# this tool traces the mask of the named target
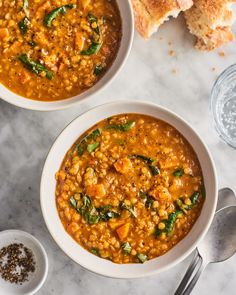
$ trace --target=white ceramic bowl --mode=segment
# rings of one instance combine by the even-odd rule
[[[18,95],[11,91],[1,84],[0,85],[0,98],[14,105],[27,109],[43,111],[49,111],[63,109],[67,108],[95,95],[112,81],[113,79],[118,73],[124,64],[127,59],[132,45],[134,30],[134,22],[131,3],[130,0],[116,0],[119,8],[122,21],[122,37],[120,47],[116,58],[111,66],[101,79],[92,87],[81,94],[67,99],[56,101],[48,102],[32,100]]]
[[[36,263],[35,272],[29,275],[29,280],[25,282],[21,285],[17,284],[12,284],[5,281],[0,277],[0,294],[5,295],[32,295],[36,293],[42,286],[46,279],[48,272],[48,260],[47,255],[43,247],[39,241],[34,237],[28,233],[20,230],[7,230],[0,232],[0,249],[3,247],[13,243],[22,243],[27,247],[32,250]]]
[[[163,108],[156,105],[143,102],[126,101],[124,102],[116,102],[103,105],[96,107],[76,118],[73,122],[68,125],[55,141],[47,157],[42,175],[41,184],[41,206],[43,215],[48,228],[51,234],[57,243],[65,253],[82,266],[93,272],[103,275],[116,278],[135,278],[149,275],[163,271],[175,265],[182,260],[193,251],[197,244],[207,231],[214,215],[217,201],[217,179],[214,164],[207,148],[195,131],[189,125],[189,124],[175,114]],[[190,142],[198,156],[202,168],[206,191],[206,199],[199,218],[187,236],[168,252],[164,255],[155,259],[150,260],[143,264],[116,264],[91,254],[83,248],[67,234],[59,218],[55,201],[55,189],[56,183],[55,178],[55,174],[58,170],[66,153],[80,135],[92,126],[97,122],[113,115],[123,113],[139,113],[149,115],[165,121],[173,126]]]

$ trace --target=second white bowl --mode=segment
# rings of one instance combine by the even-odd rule
[[[101,79],[92,87],[81,94],[67,99],[49,102],[45,101],[41,101],[33,100],[23,97],[7,89],[4,85],[0,84],[0,98],[14,105],[27,109],[43,111],[49,111],[63,109],[68,108],[89,98],[93,97],[113,80],[120,70],[126,61],[130,51],[132,45],[134,30],[134,21],[131,3],[130,0],[117,0],[122,22],[122,35],[120,47],[117,56],[113,62],[111,66]]]
[[[215,169],[211,156],[206,146],[189,124],[175,114],[157,105],[141,102],[127,101],[106,104],[96,107],[80,116],[67,126],[56,140],[51,149],[46,160],[42,175],[41,184],[41,206],[43,215],[48,228],[52,236],[62,250],[76,262],[93,272],[103,275],[116,278],[135,278],[149,275],[160,272],[175,265],[182,260],[193,251],[200,239],[204,236],[208,229],[214,216],[217,200],[217,181]],[[58,215],[55,199],[55,189],[56,187],[55,174],[58,170],[66,153],[79,136],[96,123],[108,117],[123,113],[139,113],[149,115],[162,120],[173,126],[187,139],[194,149],[199,159],[203,174],[206,191],[206,199],[200,216],[187,236],[174,247],[164,255],[149,261],[143,264],[116,264],[104,259],[102,259],[90,253],[80,246],[65,230]]]

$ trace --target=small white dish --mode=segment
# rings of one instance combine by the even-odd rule
[[[120,46],[116,57],[111,66],[101,79],[93,86],[84,92],[80,94],[73,97],[61,100],[55,101],[41,101],[29,99],[19,95],[11,91],[7,88],[4,85],[0,84],[0,98],[12,104],[22,108],[41,111],[49,111],[69,108],[89,98],[94,98],[96,102],[96,95],[104,88],[109,85],[112,81],[117,75],[125,63],[129,55],[131,48],[133,40],[134,30],[134,18],[132,9],[132,5],[130,0],[117,0],[117,4],[119,9],[122,22],[122,36]]]
[[[73,260],[89,270],[105,276],[117,278],[138,278],[161,272],[177,264],[185,258],[196,248],[197,244],[205,235],[210,225],[214,215],[216,207],[218,194],[216,173],[214,163],[206,146],[201,139],[188,123],[174,113],[162,107],[145,102],[127,101],[119,101],[98,106],[81,115],[68,125],[57,138],[48,154],[42,173],[40,193],[42,213],[49,231],[54,239],[64,252]],[[66,153],[72,145],[79,137],[83,133],[96,123],[111,116],[124,113],[137,113],[149,115],[162,120],[173,126],[187,139],[194,149],[199,159],[203,174],[206,192],[206,199],[200,215],[193,227],[186,237],[164,255],[151,260],[143,264],[116,264],[112,262],[98,257],[92,254],[83,248],[66,232],[58,215],[55,199],[55,191],[56,185],[55,174],[58,170]]]
[[[21,284],[23,285],[17,284],[13,284],[3,280],[0,275],[0,294],[5,295],[32,295],[36,293],[42,286],[46,279],[48,272],[48,260],[46,252],[40,242],[34,237],[28,233],[20,230],[6,230],[1,232],[0,233],[0,249],[3,247],[13,243],[21,243],[32,251],[36,264],[34,273],[29,273],[29,280]]]

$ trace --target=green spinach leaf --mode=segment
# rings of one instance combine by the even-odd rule
[[[77,209],[77,202],[73,196],[70,198],[70,203],[72,206],[73,207],[76,209]]]
[[[131,129],[135,126],[135,121],[128,121],[127,123],[123,124],[117,124],[119,125],[113,124],[109,124],[107,127],[107,129],[112,129],[117,130],[123,132],[129,131]]]
[[[96,209],[93,205],[91,200],[90,197],[82,193],[81,192],[80,196],[82,200],[82,205],[79,209],[78,206],[78,204],[73,196],[70,199],[70,203],[84,219],[87,224],[95,224],[99,222],[100,221],[100,217]]]
[[[28,5],[28,0],[23,0],[22,7],[22,8],[24,11],[26,13],[28,9],[29,3]]]
[[[199,201],[200,193],[197,191],[196,191],[190,196],[191,204],[192,205],[189,205],[185,204],[181,198],[180,198],[175,202],[178,208],[184,212],[186,215],[187,213],[187,211],[191,210],[195,204]]]
[[[60,14],[65,14],[67,11],[67,9],[72,9],[77,7],[76,4],[66,4],[68,5],[64,5],[60,7],[56,8],[50,12],[50,13],[45,16],[44,21],[44,25],[47,27],[51,27],[52,23],[53,20]]]
[[[156,166],[152,165],[148,165],[148,167],[150,171],[153,176],[160,174],[160,169]]]
[[[116,218],[121,217],[119,213],[112,210],[111,211],[112,206],[111,205],[107,205],[96,208],[95,207],[92,202],[91,198],[85,194],[81,193],[80,192],[80,197],[82,202],[82,206],[78,208],[78,203],[73,196],[71,197],[69,201],[72,206],[83,218],[87,224],[95,224],[101,221],[107,221],[112,218]]]
[[[93,14],[89,13],[88,15],[88,19],[91,25],[91,27],[94,31],[96,34],[100,35],[100,32],[98,24],[98,20]],[[94,28],[92,26],[93,23],[96,23],[97,26]]]
[[[129,157],[134,158],[136,158],[141,160],[148,164],[152,164],[154,161],[154,159],[147,157],[143,155],[137,154],[133,154]]]
[[[26,34],[28,30],[28,26],[30,23],[30,21],[26,15],[18,24],[19,29],[22,35],[25,35]]]
[[[153,176],[160,174],[160,171],[158,167],[153,165],[154,159],[148,157],[143,155],[137,154],[133,154],[129,157],[132,158],[136,158],[141,160],[145,163],[146,163],[148,168],[149,168],[150,171]]]
[[[140,197],[144,200],[145,206],[146,208],[150,209],[152,207],[154,200],[154,199],[145,192],[144,191],[140,191]]]
[[[96,150],[96,148],[101,144],[99,142],[95,142],[95,143],[88,144],[87,149],[88,152],[91,153]]]
[[[199,199],[200,195],[201,194],[197,191],[196,191],[191,195],[190,199],[192,203],[192,205],[195,205]]]
[[[120,217],[120,214],[117,212],[111,210],[112,208],[112,206],[110,205],[107,205],[99,207],[98,206],[97,210],[99,213],[99,214],[101,221],[107,221],[113,218],[117,218]]]
[[[179,168],[177,169],[173,172],[173,176],[176,177],[182,177],[184,175],[184,171],[183,168]]]
[[[148,258],[147,255],[146,255],[142,253],[138,253],[137,256],[137,257],[139,261],[139,262],[143,263],[147,261]]]
[[[45,66],[38,62],[30,59],[26,54],[21,54],[18,58],[23,64],[25,67],[26,68],[37,75],[38,75],[42,72],[45,72],[47,78],[51,80],[53,77],[53,73],[46,68]]]
[[[162,220],[163,223],[165,223],[165,228],[162,230],[160,230],[156,225],[155,231],[154,229],[154,234],[155,238],[158,238],[162,233],[166,233],[169,237],[172,234],[176,220],[178,216],[178,215],[182,214],[182,211],[180,210],[175,211],[177,212],[172,212],[169,216],[167,220]]]
[[[104,69],[102,65],[101,64],[97,64],[99,65],[96,65],[94,69],[94,73],[96,76],[100,75],[103,71]]]
[[[162,231],[163,230],[161,230],[156,226],[154,231],[154,235],[156,239],[157,238],[161,235]]]
[[[86,148],[86,145],[89,140],[94,140],[99,136],[101,135],[101,131],[100,129],[96,129],[94,130],[90,133],[83,137],[79,144],[76,145],[76,148],[79,156],[82,156]],[[91,147],[92,149],[92,146]]]
[[[165,232],[168,234],[166,235],[171,235],[173,231],[175,223],[177,218],[182,212],[181,210],[177,210],[177,211],[170,214],[168,218],[165,222]]]
[[[122,250],[125,255],[127,255],[131,253],[132,249],[131,244],[130,246],[129,242],[124,242],[121,246]]]
[[[129,211],[132,217],[137,218],[137,214],[133,205],[128,206],[124,203],[126,202],[121,202],[120,205],[120,209]]]
[[[100,49],[102,45],[102,43],[98,43],[94,42],[88,47],[90,48],[81,51],[80,54],[83,55],[92,55],[97,53]]]
[[[92,253],[97,256],[100,257],[100,254],[98,249],[96,248],[91,248],[91,253]]]
[[[36,42],[32,41],[29,41],[28,44],[33,48],[37,46]]]

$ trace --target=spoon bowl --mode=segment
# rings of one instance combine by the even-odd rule
[[[232,200],[235,201],[232,197],[235,196],[233,191],[225,189],[224,193],[226,194],[227,198],[220,204],[222,205],[216,213],[210,228],[207,233],[205,237],[199,244],[197,250],[193,259],[185,275],[176,291],[174,295],[189,295],[193,289],[197,282],[201,274],[209,263],[213,263],[225,261],[235,254],[236,250],[236,233],[235,229],[236,219],[236,206],[229,206],[227,200]]]
[[[218,199],[216,211],[217,212],[227,207],[234,206],[236,205],[236,201],[235,192],[230,188],[225,187],[225,188],[220,189],[218,195]]]
[[[236,220],[236,206],[232,206],[227,208],[223,209],[216,213],[211,226],[204,239],[199,243],[198,247],[198,251],[201,257],[209,263],[213,263],[220,262],[226,260],[235,254],[236,250],[236,232],[235,228]]]

